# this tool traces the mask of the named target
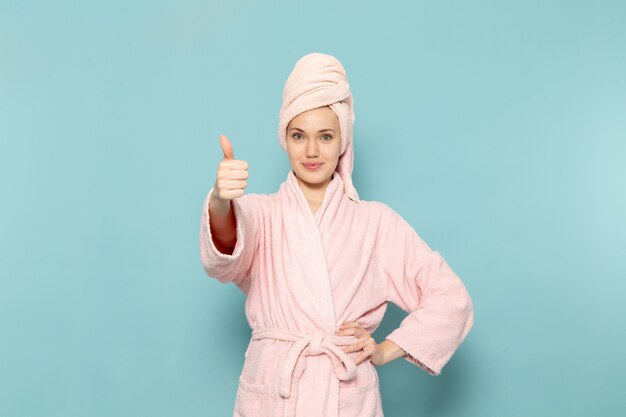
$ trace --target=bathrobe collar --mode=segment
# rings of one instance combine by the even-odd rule
[[[331,180],[327,186],[322,203],[314,215],[311,210],[307,200],[295,174],[292,168],[290,169],[285,186],[287,192],[298,202],[298,206],[309,216],[314,219],[318,226],[320,225],[325,213],[329,207],[334,206],[335,210],[330,211],[335,211],[344,196],[344,184],[340,175],[335,171]]]

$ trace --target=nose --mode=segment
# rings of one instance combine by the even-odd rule
[[[306,156],[309,157],[317,157],[318,155],[318,145],[316,140],[314,139],[309,139],[306,146]]]

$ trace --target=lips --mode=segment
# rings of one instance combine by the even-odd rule
[[[321,163],[312,163],[306,164],[307,163],[303,164],[306,168],[313,169],[315,169],[321,166],[323,164]]]

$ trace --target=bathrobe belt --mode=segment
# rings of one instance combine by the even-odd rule
[[[339,346],[352,345],[355,341],[353,336],[339,336],[321,332],[307,333],[300,333],[278,328],[260,328],[252,331],[252,340],[267,338],[285,341],[294,342],[288,351],[280,371],[279,390],[280,395],[286,398],[290,396],[293,385],[296,385],[306,366],[305,356],[326,355],[330,358],[336,377],[343,381],[353,379],[356,375],[356,364]]]

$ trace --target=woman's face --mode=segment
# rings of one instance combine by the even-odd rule
[[[332,175],[336,168],[341,150],[341,135],[339,123],[337,116],[327,105],[301,113],[292,119],[286,129],[286,148],[292,168],[299,180],[311,188],[324,187],[331,179]]]

